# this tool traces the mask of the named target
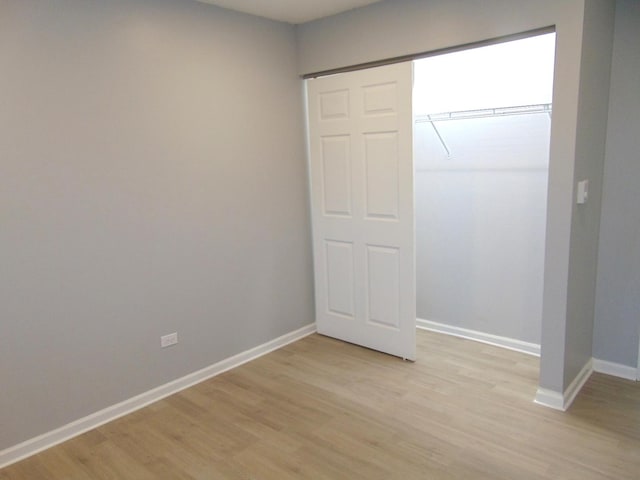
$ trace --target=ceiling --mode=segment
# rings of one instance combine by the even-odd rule
[[[293,24],[303,23],[339,13],[366,5],[379,2],[381,0],[197,0],[203,3],[211,4],[233,10]]]

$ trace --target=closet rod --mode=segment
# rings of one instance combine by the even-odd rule
[[[469,110],[448,112],[422,115],[415,116],[415,123],[420,123],[440,121],[446,121],[464,119],[492,117],[514,115],[545,113],[551,116],[552,108],[552,103],[540,104],[493,108],[476,110]]]

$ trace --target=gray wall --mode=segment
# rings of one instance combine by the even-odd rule
[[[607,123],[609,87],[615,8],[615,1],[586,0],[585,7],[578,116],[574,186],[582,179],[589,179],[589,198],[586,204],[576,205],[574,192],[574,210],[571,226],[571,249],[569,271],[569,302],[567,310],[564,385],[568,385],[592,357],[593,329],[598,247],[602,192],[602,183]]]
[[[638,185],[640,173],[640,3],[636,0],[619,0],[617,4],[615,27],[606,152],[599,252],[593,351],[594,357],[636,368],[638,364],[638,331],[640,324],[640,192]]]
[[[557,25],[560,32],[567,37],[579,33],[583,0],[482,0],[385,0],[378,3],[298,26],[298,64],[300,73],[310,73],[377,60],[456,46],[548,26]],[[574,57],[579,51],[579,37],[572,40],[568,37],[562,42],[578,41],[566,46],[571,50],[566,53]],[[565,68],[576,67],[574,58]]]
[[[587,147],[599,148],[599,134],[590,142],[588,135],[602,126],[601,115],[593,122],[586,93],[598,94],[602,91],[580,77],[606,67],[600,62],[608,46],[596,46],[595,52],[582,55],[585,3],[594,11],[593,22],[589,19],[584,40],[591,46],[590,36],[597,36],[597,23],[607,24],[606,12],[594,12],[599,9],[612,10],[613,1],[606,1],[598,8],[591,1],[577,0],[556,1],[504,0],[461,0],[454,2],[447,0],[388,0],[381,3],[303,25],[298,28],[298,56],[300,73],[307,73],[401,55],[435,50],[553,25],[556,29],[556,67],[554,77],[554,114],[551,135],[543,304],[541,387],[563,393],[576,361],[583,360],[583,337],[591,336],[590,319],[585,319],[586,326],[567,318],[577,319],[583,311],[593,310],[593,291],[587,292],[595,280],[595,258],[592,251],[593,243],[597,243],[597,227],[591,219],[588,226],[578,229],[574,224],[574,168],[578,168],[580,173],[592,175],[597,191],[598,175],[595,154],[588,152]],[[595,192],[588,209],[599,212],[599,194]],[[587,154],[585,160],[578,159],[576,153],[578,147]],[[578,123],[578,101],[582,102],[581,119]],[[581,279],[569,278],[584,272],[588,277]],[[585,327],[585,334],[572,331]],[[578,234],[584,234],[584,238],[576,240]],[[565,361],[569,367],[565,375]]]
[[[435,122],[451,153],[448,159],[430,123],[417,123],[414,129],[417,311],[419,318],[533,343],[540,344],[542,308],[542,299],[550,118],[547,113]]]
[[[0,0],[0,307],[0,450],[313,322],[311,243],[309,228],[301,82],[296,73],[294,27],[183,0]],[[168,349],[159,349],[159,336],[178,330],[181,343]]]

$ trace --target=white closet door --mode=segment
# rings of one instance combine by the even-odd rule
[[[416,349],[415,246],[412,135],[412,64],[408,62],[307,80],[309,123],[311,188],[316,300],[316,320],[319,333],[414,361]]]

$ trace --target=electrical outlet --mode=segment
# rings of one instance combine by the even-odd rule
[[[161,336],[161,348],[165,348],[178,343],[178,336],[177,331],[173,333],[167,335]]]

